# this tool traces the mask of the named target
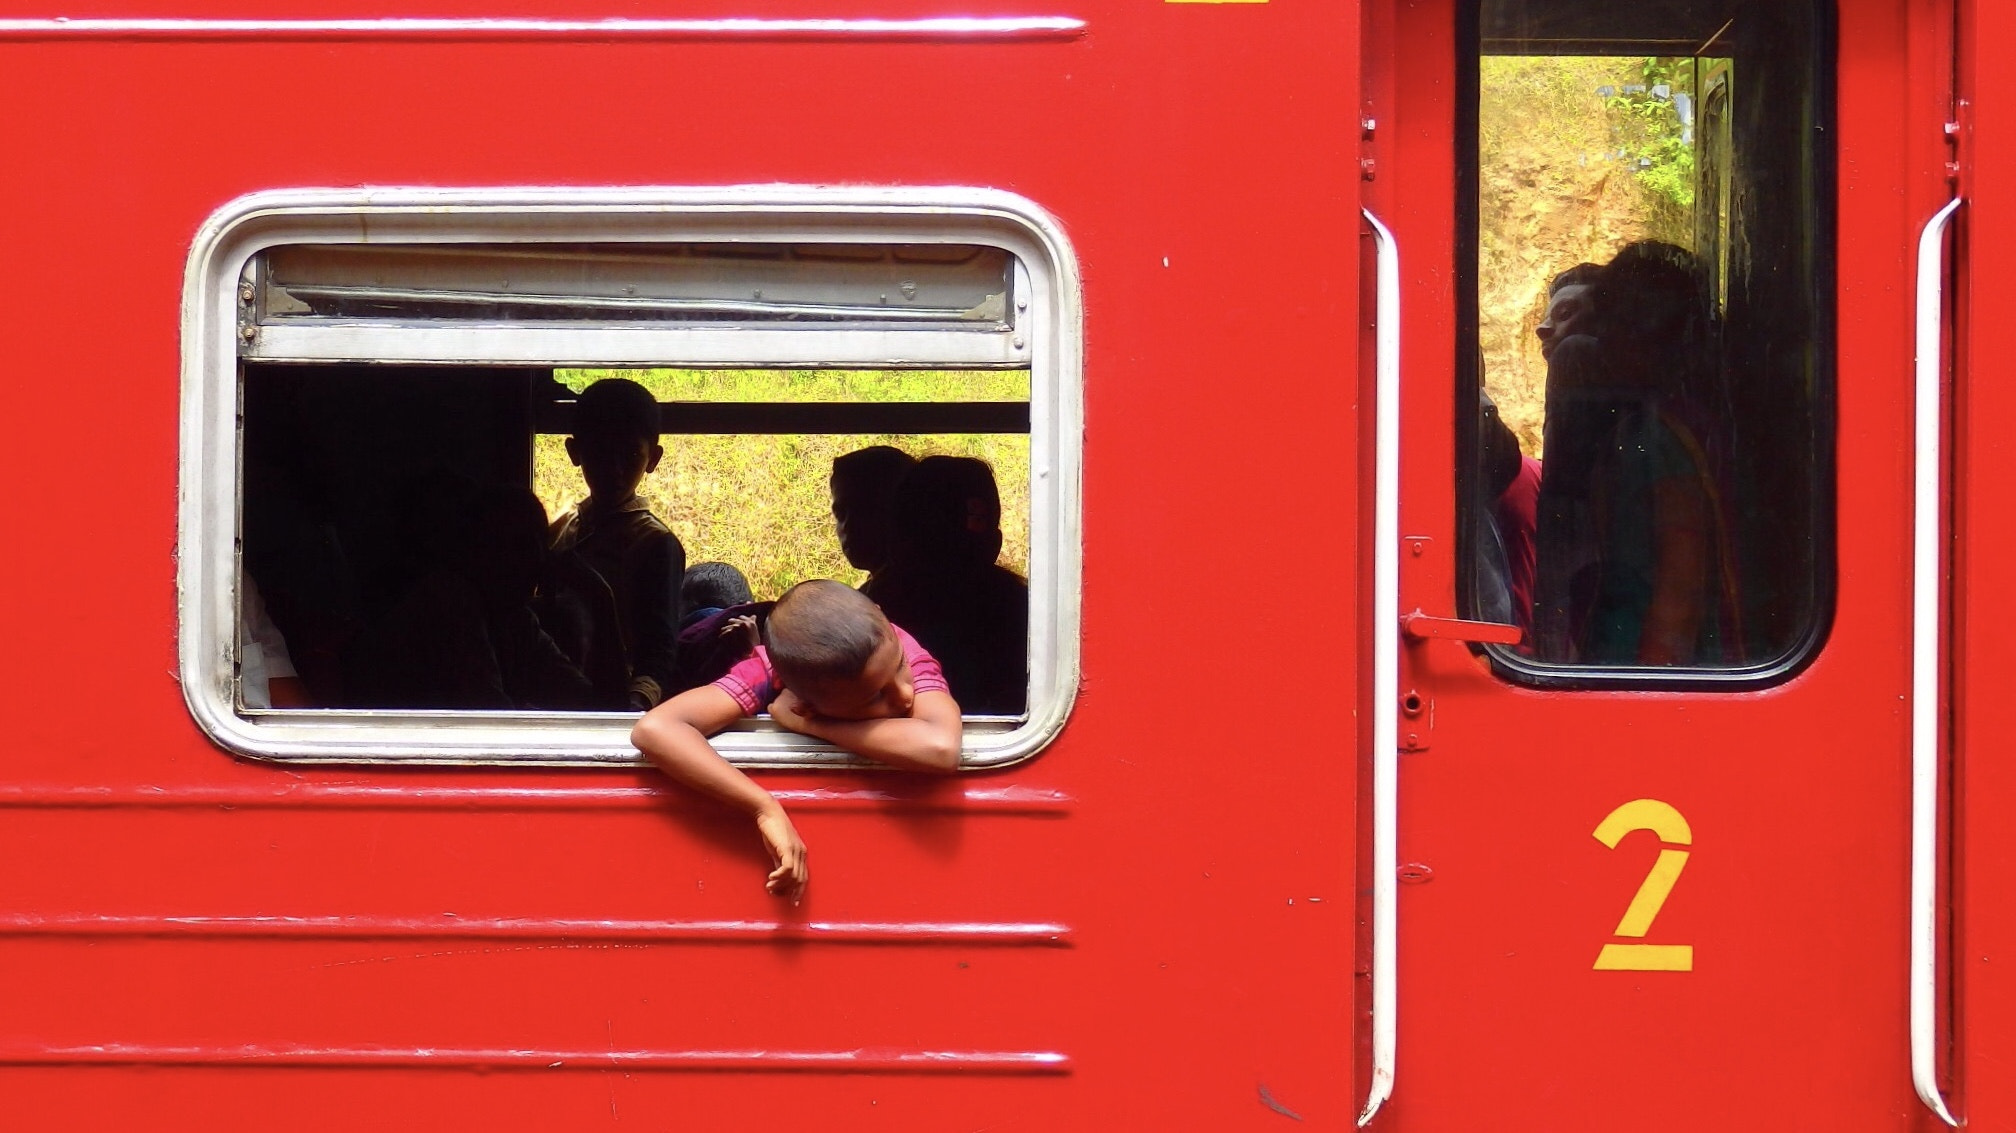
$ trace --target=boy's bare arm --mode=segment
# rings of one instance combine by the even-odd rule
[[[720,756],[707,739],[744,715],[739,705],[725,692],[711,685],[683,692],[648,712],[633,729],[631,742],[670,778],[752,816],[774,862],[765,886],[774,895],[798,900],[808,879],[805,847],[784,809],[775,798]]]
[[[842,720],[803,714],[801,701],[787,688],[773,702],[770,709],[773,719],[790,730],[822,740],[856,754],[906,770],[948,773],[958,770],[962,737],[962,710],[948,693],[933,691],[916,693],[910,717],[863,720]]]

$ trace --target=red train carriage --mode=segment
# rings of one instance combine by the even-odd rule
[[[2016,1128],[2011,921],[2002,596],[2015,592],[2000,423],[2016,410],[1995,366],[2014,92],[1995,62],[2016,31],[2000,6],[1887,0],[1459,0],[1325,5],[1261,2],[733,12],[442,7],[395,16],[159,8],[0,17],[14,441],[0,457],[25,511],[3,571],[15,661],[0,799],[0,1068],[11,1126],[192,1128],[667,1125],[951,1129],[1807,1129]],[[618,371],[656,391],[668,453],[727,452],[653,475],[692,559],[720,557],[732,524],[776,521],[751,552],[823,547],[825,459],[858,442],[988,456],[1028,591],[1022,695],[967,715],[962,773],[933,781],[889,773],[756,719],[716,742],[790,808],[813,851],[812,887],[795,907],[763,893],[764,853],[741,819],[666,784],[627,743],[635,711],[398,698],[346,671],[357,628],[409,601],[415,549],[443,538],[431,474],[553,493],[580,390]],[[308,694],[277,702],[261,676],[254,592],[280,625]],[[1548,280],[1583,258],[1592,320],[1571,334]]]

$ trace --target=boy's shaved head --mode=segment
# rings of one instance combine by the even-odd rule
[[[802,582],[791,588],[777,602],[767,621],[766,638],[772,664],[785,687],[801,688],[811,684],[852,681],[862,676],[892,633],[880,607],[859,592],[834,580],[819,579]]]

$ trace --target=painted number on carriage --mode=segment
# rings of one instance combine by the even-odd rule
[[[1692,945],[1642,943],[1685,866],[1690,851],[1681,847],[1691,846],[1691,829],[1682,815],[1669,804],[1653,799],[1637,799],[1615,808],[1592,833],[1606,848],[1615,849],[1626,835],[1637,830],[1652,830],[1663,843],[1659,855],[1617,925],[1615,936],[1634,940],[1629,943],[1612,942],[1604,945],[1593,964],[1594,970],[1631,971],[1691,971],[1694,965]]]

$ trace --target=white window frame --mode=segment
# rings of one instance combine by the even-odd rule
[[[182,402],[177,573],[180,677],[186,701],[198,725],[221,747],[244,756],[285,762],[606,766],[639,761],[627,738],[635,713],[238,709],[237,683],[242,459],[237,431],[241,389],[240,290],[243,271],[262,250],[279,245],[360,243],[439,244],[720,242],[991,245],[1016,257],[1017,343],[1031,369],[1029,703],[1024,717],[968,717],[962,768],[995,768],[1029,758],[1061,731],[1077,689],[1081,582],[1082,310],[1076,258],[1059,225],[1041,207],[1012,193],[972,187],[841,188],[775,185],[726,187],[278,190],[242,196],[213,213],[196,235],[185,271],[182,314]],[[856,757],[755,720],[715,737],[720,752],[741,767],[861,765]],[[589,327],[548,332],[553,363],[589,366],[635,364],[636,341]],[[663,366],[720,364],[710,351],[719,331],[658,330],[645,360]],[[823,359],[819,334],[798,332],[767,345],[806,354],[745,359],[748,365],[801,365]],[[857,338],[846,343],[854,364],[905,366],[917,358],[860,352]],[[509,351],[490,358],[477,346],[439,361],[478,365],[524,360]]]

